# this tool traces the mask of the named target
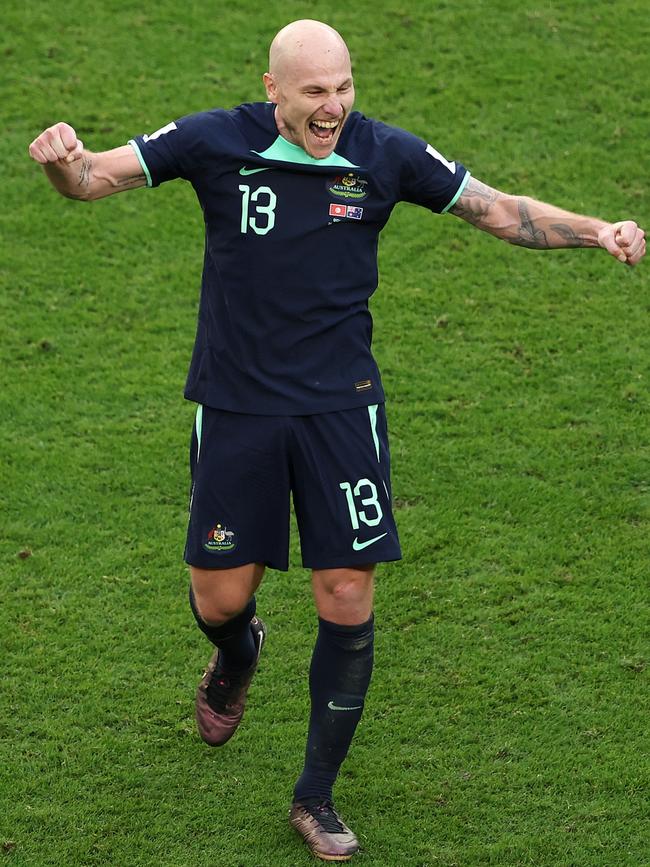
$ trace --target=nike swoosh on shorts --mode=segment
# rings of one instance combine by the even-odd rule
[[[359,542],[357,538],[354,539],[352,546],[355,551],[360,551],[373,544],[383,538],[389,534],[386,532],[382,534],[369,540],[363,542]]]

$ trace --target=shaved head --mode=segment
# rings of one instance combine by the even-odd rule
[[[338,32],[325,23],[309,19],[301,19],[288,24],[277,33],[271,44],[269,54],[269,71],[272,75],[282,78],[308,65],[326,68],[341,63],[350,67],[350,57],[346,44]]]
[[[338,32],[325,23],[309,19],[302,19],[291,23],[280,30],[271,43],[269,57],[269,71],[263,75],[263,79],[269,101],[275,104],[275,121],[281,136],[302,148],[313,158],[322,159],[329,157],[333,152],[354,101],[354,89],[349,51],[343,39]]]

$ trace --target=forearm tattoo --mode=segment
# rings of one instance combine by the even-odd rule
[[[567,224],[555,223],[557,224],[552,224],[550,228],[552,229],[565,240],[567,247],[581,247],[590,246],[589,239],[576,233],[572,227]]]
[[[527,203],[520,198],[517,202],[520,222],[518,229],[518,233],[516,237],[505,237],[508,242],[535,249],[544,249],[550,246],[548,242],[546,233],[536,225],[530,213]]]
[[[90,157],[84,154],[81,158],[81,163],[78,182],[78,186],[88,188],[90,184],[92,165],[92,161]]]
[[[574,215],[527,198],[510,196],[490,187],[471,177],[467,186],[450,212],[481,229],[513,244],[534,249],[546,249],[562,247],[582,247],[595,245],[595,239],[588,234],[580,234],[580,222],[585,220],[575,214],[575,223],[550,221],[563,216],[571,220]],[[583,221],[583,228],[588,229]]]
[[[127,188],[133,186],[140,186],[142,182],[147,180],[144,173],[140,173],[128,177],[117,179],[116,186],[120,188]]]
[[[71,198],[83,199],[88,197],[91,190],[91,186],[95,189],[105,187],[107,183],[116,190],[123,190],[141,186],[147,181],[143,172],[129,176],[116,178],[100,172],[100,177],[93,173],[93,160],[91,154],[85,153],[81,156],[77,184],[77,188],[81,188],[79,193],[70,191],[66,194]],[[108,194],[105,190],[104,195]]]

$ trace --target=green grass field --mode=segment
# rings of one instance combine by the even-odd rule
[[[649,24],[645,2],[411,2],[172,3],[84,2],[71,7],[8,0],[2,13],[3,205],[0,215],[1,508],[0,865],[40,867],[298,867],[313,861],[286,822],[292,784],[301,767],[308,706],[306,677],[316,623],[294,533],[291,571],[268,574],[257,600],[271,633],[242,729],[223,751],[209,751],[194,732],[192,695],[210,651],[189,613],[182,556],[188,488],[187,447],[194,409],[181,396],[194,333],[202,253],[202,219],[191,190],[180,182],[85,205],[58,198],[27,154],[27,144],[48,124],[67,119],[91,150],[107,149],[191,111],[261,98],[268,43],[279,26],[297,17],[320,17],[340,29],[354,54],[358,109],[421,135],[493,187],[540,197],[572,210],[649,224]],[[402,204],[382,236],[380,289],[372,300],[377,350],[389,399],[396,505],[405,559],[381,568],[378,579],[376,667],[363,721],[337,787],[337,804],[364,844],[363,867],[480,867],[488,865],[611,867],[649,865],[648,661],[650,536],[649,361],[650,270],[646,262],[632,272],[598,251],[536,252],[508,247],[456,220]]]

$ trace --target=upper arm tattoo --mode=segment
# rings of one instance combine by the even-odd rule
[[[451,207],[450,212],[475,225],[480,227],[494,205],[502,194],[478,180],[471,177],[457,202]]]

